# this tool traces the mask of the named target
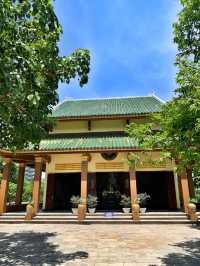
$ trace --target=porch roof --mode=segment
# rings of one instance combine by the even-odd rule
[[[51,134],[48,138],[43,140],[40,142],[39,151],[70,150],[81,150],[104,149],[126,149],[135,148],[139,146],[136,140],[127,136],[124,132],[90,132],[88,133],[84,133],[62,134]]]
[[[155,96],[147,96],[145,97],[134,97],[116,98],[94,99],[70,100],[66,100],[62,103],[57,105],[52,114],[53,117],[55,118],[74,119],[92,117],[107,117],[112,116],[110,117],[123,116],[131,116],[151,114],[153,113],[160,112],[163,104],[162,100],[161,100]]]

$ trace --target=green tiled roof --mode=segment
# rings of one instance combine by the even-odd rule
[[[53,112],[53,117],[67,118],[80,117],[106,116],[133,115],[139,115],[153,113],[161,111],[161,107],[164,103],[155,96],[150,96],[148,97],[138,97],[116,98],[99,99],[79,100],[66,100],[55,108]]]
[[[54,150],[80,150],[103,149],[126,149],[134,148],[138,146],[137,141],[132,138],[128,137],[125,133],[121,132],[94,132],[92,133],[82,133],[64,134],[60,134],[50,135],[48,139],[42,140],[40,144],[39,150],[51,151]]]

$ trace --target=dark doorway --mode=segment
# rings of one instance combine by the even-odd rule
[[[53,210],[70,210],[71,206],[70,199],[72,195],[80,196],[80,182],[81,176],[80,178],[80,173],[69,173],[65,174],[55,174],[48,176],[47,191],[47,200],[46,209]]]
[[[176,198],[174,180],[173,172],[163,171],[158,171],[152,172],[154,171],[150,172],[137,172],[137,192],[139,193],[143,193],[145,192],[151,196],[151,198],[148,204],[148,209],[153,210],[175,210],[176,208]]]
[[[120,201],[121,197],[119,196],[122,194],[130,195],[130,189],[129,174],[124,172],[105,172],[101,173],[96,173],[96,191],[98,199],[98,204],[97,209],[99,210],[108,211],[117,210],[121,210]]]

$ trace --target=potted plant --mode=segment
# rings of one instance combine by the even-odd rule
[[[87,201],[88,209],[89,213],[95,213],[97,204],[97,197],[92,195],[88,195]]]
[[[145,192],[146,193],[141,193],[137,195],[137,199],[138,203],[140,206],[140,211],[141,213],[145,213],[146,211],[146,207],[147,203],[150,199],[151,198],[150,195],[149,195]]]
[[[123,212],[125,213],[129,213],[130,211],[131,201],[130,197],[125,195],[121,195],[121,199],[120,204],[122,207]]]
[[[70,201],[72,204],[72,213],[77,215],[78,213],[78,206],[80,202],[80,197],[78,196],[73,195],[70,199]]]

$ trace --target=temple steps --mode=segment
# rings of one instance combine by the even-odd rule
[[[140,215],[140,221],[132,221],[132,214],[119,213],[115,212],[109,215],[109,213],[105,214],[104,212],[98,212],[94,214],[87,213],[86,218],[83,224],[142,224],[191,224],[191,222],[183,212],[148,212]],[[15,213],[6,213],[0,216],[0,224],[4,224],[11,223],[15,224],[20,223],[43,224],[75,224],[79,223],[76,216],[71,213],[59,212],[40,212],[30,221],[24,221],[25,212],[17,212]],[[199,215],[199,221],[200,219],[200,212]]]
[[[96,213],[98,214],[87,214],[85,222],[92,223],[129,223],[150,224],[168,224],[172,223],[177,224],[187,224],[192,222],[186,218],[188,217],[184,214],[186,213],[178,212],[146,212],[148,213],[141,214],[140,217],[140,221],[133,221],[132,219],[132,215],[130,214],[118,213],[114,213],[112,217],[106,217],[103,215]]]
[[[41,212],[36,215],[32,220],[28,221],[24,219],[24,218],[26,214],[25,212],[21,213],[6,213],[0,216],[0,224],[8,223],[17,224],[23,223],[40,224],[60,224],[71,223],[73,224],[78,223],[77,218],[77,216],[70,213],[53,213],[55,212],[49,213]]]

